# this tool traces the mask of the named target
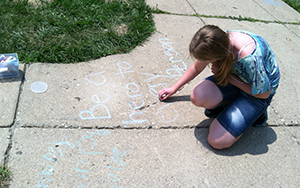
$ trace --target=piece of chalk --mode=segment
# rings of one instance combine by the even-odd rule
[[[163,98],[167,95],[165,94],[163,94],[162,97]]]

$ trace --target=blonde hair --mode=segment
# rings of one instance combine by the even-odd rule
[[[214,76],[216,80],[218,85],[223,86],[227,85],[229,76],[234,62],[233,59],[233,53],[229,51],[230,47],[230,42],[229,35],[217,26],[210,25],[206,25],[199,30],[194,36],[189,46],[189,49],[191,56],[198,60],[207,61],[211,60],[214,65],[218,67],[218,71]]]

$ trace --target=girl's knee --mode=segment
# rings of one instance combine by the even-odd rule
[[[200,107],[204,107],[205,97],[202,92],[199,92],[194,89],[191,94],[190,97],[192,103],[196,106]]]
[[[231,147],[240,137],[240,136],[236,138],[229,133],[219,122],[215,119],[212,123],[210,127],[210,131],[207,140],[208,142],[213,148],[218,149],[223,149]]]
[[[230,142],[218,139],[215,139],[208,137],[208,142],[211,146],[212,147],[215,149],[223,149],[231,147],[234,143],[235,142]]]
[[[218,88],[214,83],[210,81],[205,80],[199,83],[193,90],[190,97],[191,101],[195,106],[202,107],[209,109],[216,107],[223,99],[222,94]]]

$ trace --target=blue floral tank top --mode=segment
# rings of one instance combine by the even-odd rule
[[[278,87],[280,78],[280,74],[277,62],[274,53],[269,45],[262,37],[247,31],[235,30],[230,30],[233,32],[238,32],[246,34],[252,37],[255,42],[255,49],[251,54],[240,59],[234,63],[232,71],[235,74],[240,78],[246,83],[250,84],[251,88],[251,94],[254,95],[263,93],[271,90],[271,94],[275,94],[276,90]]]

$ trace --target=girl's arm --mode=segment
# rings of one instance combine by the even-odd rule
[[[237,87],[245,92],[250,95],[251,95],[251,86],[248,84],[244,82],[237,76],[233,74],[230,74],[229,78],[228,79],[228,83],[229,83]],[[268,91],[264,93],[253,95],[252,96],[259,98],[264,99],[268,98],[270,96],[271,90]]]
[[[203,71],[208,64],[209,63],[205,61],[201,61],[197,60],[194,64],[190,66],[187,70],[180,78],[172,87],[163,89],[164,90],[159,91],[159,98],[160,100],[164,100],[171,96],[180,88],[187,83],[193,79],[199,74]]]

